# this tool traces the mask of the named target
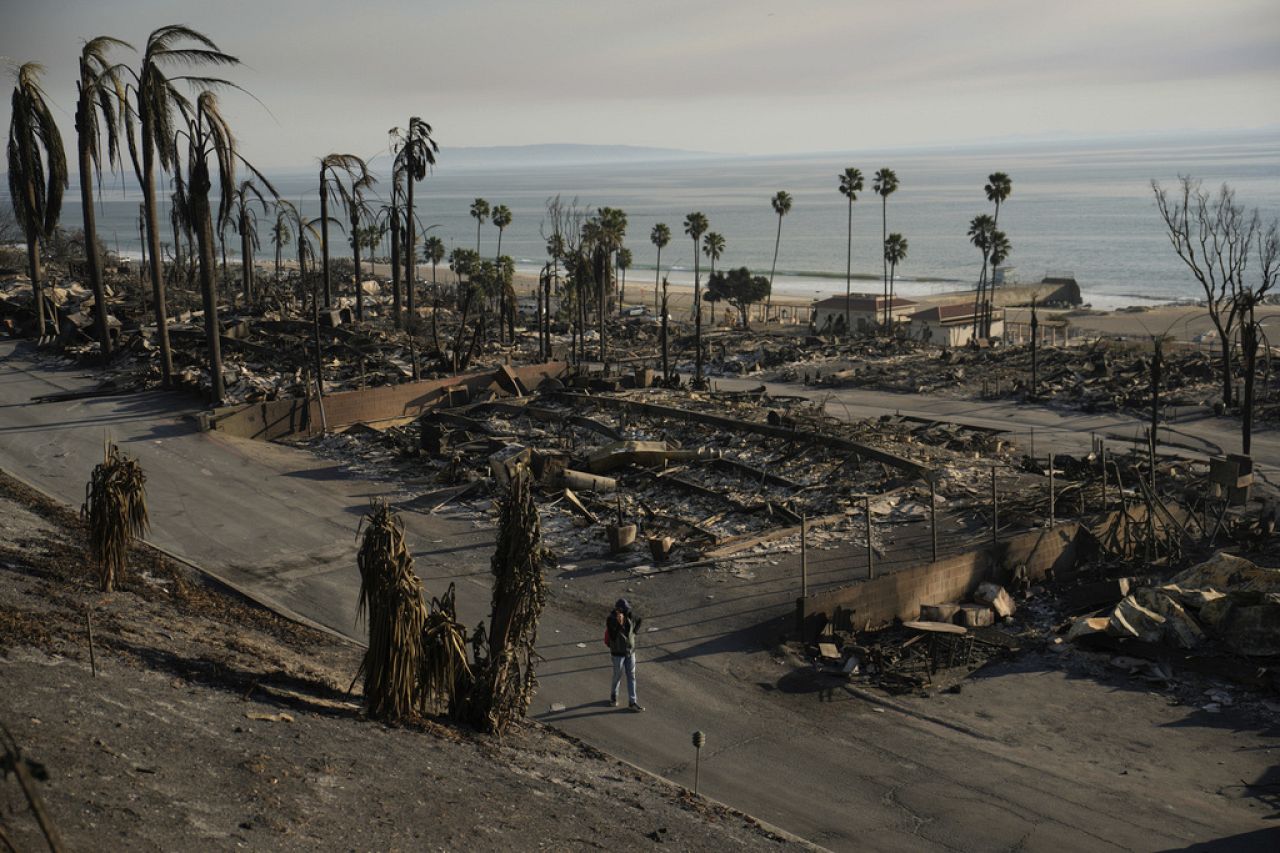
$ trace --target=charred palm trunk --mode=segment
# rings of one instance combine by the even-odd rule
[[[400,229],[398,208],[392,207],[391,240],[391,265],[393,294],[393,327],[399,330],[402,326],[401,287],[400,270]]]
[[[354,214],[351,218],[354,280],[356,317],[358,321],[364,321],[362,274],[361,240],[359,228],[359,216]]]
[[[152,119],[145,103],[140,106],[141,130],[143,154],[143,191],[151,281],[163,386],[168,387],[172,384],[172,358],[167,323],[167,312],[162,257],[160,249],[159,227],[154,178],[155,154],[152,138]]]
[[[695,290],[694,294],[695,302],[695,344],[696,348],[695,359],[695,379],[696,387],[702,388],[703,382],[702,318],[700,276],[697,241],[695,240],[694,250],[695,270]]]
[[[37,337],[43,337],[46,332],[46,316],[42,280],[42,267],[40,255],[40,241],[39,236],[33,233],[28,235],[27,240],[28,261],[30,271],[34,306],[36,311],[37,323]]]
[[[249,231],[249,221],[248,216],[242,213],[239,224],[239,228],[241,240],[242,266],[242,288],[244,304],[248,306],[252,302],[254,295],[252,236]]]
[[[92,190],[92,159],[85,128],[81,127],[84,117],[77,113],[77,126],[79,146],[81,204],[82,202],[87,267],[95,304],[94,314],[96,331],[104,362],[110,358],[112,350],[107,318],[105,289],[96,233],[96,220]]]
[[[416,231],[414,217],[414,204],[415,182],[411,169],[406,176],[407,189],[405,249],[405,272],[406,298],[409,317],[409,329],[412,334],[416,334],[418,319],[416,311],[415,275],[416,269]],[[410,119],[410,134],[417,120]]]
[[[671,380],[671,374],[669,362],[668,299],[668,291],[667,282],[664,278],[662,285],[661,312],[661,330],[662,364],[664,383],[669,385]]]
[[[220,348],[220,329],[217,314],[217,299],[215,289],[216,258],[214,252],[214,239],[212,219],[208,198],[211,185],[206,167],[197,159],[194,165],[190,190],[194,226],[196,233],[199,258],[199,272],[204,311],[212,400],[215,405],[221,404],[225,395]]]
[[[1256,364],[1258,345],[1258,329],[1254,319],[1253,305],[1249,304],[1247,311],[1247,316],[1241,331],[1244,367],[1243,397],[1241,402],[1242,454],[1248,457],[1251,453],[1251,442],[1253,426]]]
[[[320,175],[320,202],[322,274],[323,284],[324,305],[327,310],[332,306],[332,290],[330,274],[330,265],[328,231],[329,222],[328,211],[328,202],[325,178],[325,167],[322,165]]]

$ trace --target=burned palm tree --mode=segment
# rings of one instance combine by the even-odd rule
[[[212,92],[204,90],[193,104],[178,102],[187,129],[181,134],[187,139],[185,217],[195,232],[198,250],[198,267],[202,292],[212,400],[220,405],[225,395],[220,346],[221,331],[217,315],[217,298],[214,279],[216,264],[214,252],[214,233],[226,225],[232,212],[236,187],[235,178],[236,163],[243,164],[252,172],[259,183],[276,195],[271,183],[238,154],[236,141],[226,120],[220,112],[218,100]],[[219,195],[216,213],[211,206],[209,197],[216,177]]]
[[[533,476],[523,465],[512,479],[509,490],[502,498],[497,547],[491,562],[494,579],[491,616],[485,645],[476,641],[476,683],[472,692],[470,714],[473,724],[480,730],[500,734],[526,713],[537,683],[534,664],[538,624],[546,597],[543,570],[550,562],[550,552],[542,546],[539,519],[533,493]]]
[[[104,451],[104,461],[94,468],[86,488],[86,499],[80,514],[89,527],[89,546],[102,590],[109,593],[123,580],[127,567],[127,555],[130,542],[144,534],[149,526],[145,495],[145,475],[139,463],[120,452],[114,444],[108,444]]]
[[[233,230],[240,236],[241,246],[241,280],[244,303],[247,307],[254,298],[254,253],[260,246],[257,228],[258,221],[254,206],[255,201],[265,216],[269,210],[268,205],[259,188],[250,179],[241,182],[235,192],[234,201],[234,218],[231,222]]]
[[[227,80],[189,73],[169,77],[166,69],[238,65],[239,59],[221,51],[213,41],[197,31],[182,25],[167,25],[154,30],[148,38],[138,75],[136,98],[141,137],[141,164],[138,160],[133,134],[129,134],[130,153],[143,194],[147,229],[147,253],[152,262],[150,270],[163,384],[169,386],[172,379],[172,359],[168,334],[165,291],[161,258],[158,207],[156,196],[156,169],[177,173],[179,107],[190,109],[190,102],[178,89],[180,83],[197,90],[230,85]]]
[[[357,559],[361,577],[357,614],[368,625],[368,646],[361,666],[364,682],[365,708],[370,717],[393,722],[409,718],[423,712],[425,698],[421,686],[426,658],[423,641],[429,615],[420,580],[413,571],[413,559],[405,544],[402,523],[383,500],[374,503],[365,519],[364,533]]]
[[[106,36],[100,36],[85,43],[79,61],[78,97],[75,118],[77,134],[82,212],[84,227],[86,264],[95,303],[95,326],[104,360],[111,355],[111,341],[108,328],[102,267],[102,260],[99,256],[93,190],[94,178],[100,182],[103,156],[101,141],[105,130],[107,164],[111,167],[120,166],[120,136],[132,114],[126,91],[126,66],[111,63],[106,56],[111,47],[133,48],[125,42]]]
[[[58,224],[64,190],[68,183],[66,158],[58,128],[39,80],[44,68],[36,63],[27,63],[17,68],[7,149],[9,190],[15,216],[26,238],[30,276],[39,335],[46,334],[46,318],[42,283],[41,242],[51,238]]]
[[[321,235],[320,245],[322,266],[324,307],[330,309],[333,299],[333,291],[331,279],[328,224],[331,219],[329,212],[329,204],[331,200],[345,211],[351,202],[350,186],[367,179],[368,174],[366,162],[354,154],[332,153],[320,159],[319,184]],[[342,183],[345,175],[346,183]]]
[[[421,684],[424,700],[428,707],[446,711],[454,718],[462,717],[472,688],[473,673],[468,661],[468,634],[456,616],[456,588],[451,583],[442,599],[433,598],[422,636],[422,657]]]

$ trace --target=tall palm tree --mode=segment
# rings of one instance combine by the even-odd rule
[[[503,204],[493,206],[491,213],[491,221],[498,231],[498,237],[495,263],[501,264],[501,244],[504,231],[510,224],[512,220],[512,214],[509,208]],[[504,340],[504,325],[514,313],[514,306],[508,303],[506,288],[501,288],[499,292],[499,318],[498,329],[500,341]]]
[[[17,68],[8,143],[8,183],[15,216],[26,238],[30,274],[39,335],[46,334],[40,243],[52,237],[59,220],[64,190],[68,184],[68,170],[62,139],[39,80],[44,68],[37,63],[27,63]]]
[[[852,208],[859,192],[863,191],[863,175],[859,169],[852,167],[847,167],[839,177],[839,192],[846,197],[848,205],[848,231],[847,244],[845,326],[846,330],[851,329],[851,257],[852,235]]]
[[[491,214],[491,221],[498,231],[498,240],[495,258],[501,258],[501,243],[504,231],[512,223],[512,214],[509,208],[503,204],[499,204],[493,207]]]
[[[477,220],[477,239],[476,252],[478,256],[480,252],[480,230],[482,225],[490,215],[490,205],[484,198],[476,198],[470,206],[470,215]]]
[[[424,240],[423,253],[423,260],[431,265],[432,271],[432,337],[433,343],[438,353],[440,352],[438,329],[439,299],[439,291],[437,281],[437,266],[445,258],[446,252],[444,241],[439,236],[429,236]]]
[[[874,176],[873,188],[874,192],[882,197],[882,246],[887,237],[887,198],[896,191],[899,185],[898,178],[893,170],[886,168],[880,168]],[[888,264],[887,259],[884,263],[884,290],[885,306],[883,322],[887,329],[890,322],[890,312],[888,301],[889,282],[888,277]]]
[[[364,174],[352,181],[349,191],[343,199],[347,221],[350,226],[350,239],[353,256],[353,270],[355,293],[356,318],[360,321],[364,321],[364,299],[362,283],[363,278],[361,249],[368,245],[372,253],[374,243],[370,243],[371,236],[380,239],[380,230],[375,227],[372,234],[361,223],[373,217],[373,211],[366,197],[366,193],[376,184],[376,178],[366,170]]]
[[[411,116],[407,131],[393,130],[393,149],[404,170],[406,182],[405,232],[407,240],[403,248],[406,260],[406,294],[412,332],[417,326],[415,284],[417,229],[414,208],[415,183],[424,179],[430,167],[434,165],[439,146],[432,136],[432,126],[416,116]]]
[[[125,42],[106,36],[100,36],[84,43],[79,61],[78,95],[75,121],[78,143],[81,201],[84,227],[87,268],[95,304],[95,323],[104,361],[110,357],[112,346],[107,324],[106,297],[98,248],[93,190],[93,179],[101,180],[102,151],[101,138],[105,130],[107,163],[113,169],[120,164],[120,136],[131,116],[124,76],[129,70],[123,65],[110,62],[106,55],[112,47],[133,48]]]
[[[889,296],[890,313],[892,310],[892,305],[894,298],[894,290],[896,266],[907,258],[908,248],[908,241],[901,233],[890,233],[886,239],[884,245],[884,256],[890,271]],[[892,312],[889,320],[892,324]]]
[[[241,243],[242,283],[242,293],[245,305],[249,305],[254,297],[254,287],[253,274],[254,252],[260,245],[257,230],[257,218],[254,208],[255,201],[265,215],[268,209],[267,202],[258,186],[251,180],[243,180],[234,193],[234,215],[232,226],[239,235]]]
[[[994,172],[988,176],[988,183],[983,187],[987,200],[994,204],[993,228],[998,228],[998,219],[1001,205],[1012,193],[1012,182],[1010,176],[1003,172]],[[1000,264],[993,262],[992,266],[993,274],[990,288],[991,292],[984,318],[984,323],[989,333],[991,307],[994,302],[994,271]]]
[[[703,253],[710,259],[710,277],[715,277],[715,263],[722,256],[725,246],[725,238],[717,232],[707,232],[703,238]],[[718,293],[717,298],[711,301],[712,305],[711,324],[715,324],[714,303],[720,298]]]
[[[692,212],[685,217],[684,224],[685,233],[693,240],[693,248],[695,271],[694,311],[695,321],[695,343],[696,347],[695,366],[695,385],[701,389],[703,383],[703,371],[701,298],[699,255],[699,245],[702,235],[707,231],[709,224],[706,216],[700,212]]]
[[[671,241],[671,232],[669,227],[664,223],[658,223],[653,226],[650,236],[651,243],[657,248],[657,260],[655,266],[655,312],[659,311],[659,285],[661,273],[661,257],[662,251]]]
[[[270,240],[275,252],[275,276],[276,284],[279,285],[281,278],[282,252],[284,246],[289,245],[292,239],[292,232],[290,226],[290,213],[287,208],[292,206],[287,202],[278,199],[275,204],[276,210],[276,220],[272,227]]]
[[[193,106],[179,105],[187,130],[181,134],[187,138],[186,171],[186,217],[195,230],[198,249],[199,271],[203,301],[213,403],[220,404],[225,395],[220,348],[220,334],[214,276],[216,268],[214,245],[215,226],[219,228],[228,220],[234,204],[236,163],[244,163],[261,183],[269,188],[271,184],[238,154],[232,131],[220,111],[216,96],[211,91],[203,91]],[[220,193],[216,215],[211,206],[209,195],[216,177]]]
[[[622,246],[626,231],[627,223],[626,213],[618,208],[604,207],[598,209],[593,221],[588,223],[591,227],[593,252],[592,256],[594,272],[598,288],[597,294],[599,330],[601,337],[601,360],[607,365],[605,346],[606,319],[608,315],[609,296],[615,291],[612,280],[613,256]]]
[[[616,267],[621,276],[620,287],[619,306],[621,311],[625,303],[625,282],[626,270],[629,269],[633,262],[633,255],[630,249],[626,247],[620,247],[616,254]]]
[[[353,154],[330,153],[319,160],[319,183],[321,236],[320,243],[324,305],[327,310],[332,304],[332,287],[330,270],[329,233],[328,225],[330,221],[329,206],[330,200],[346,209],[351,201],[351,185],[368,177],[367,165],[364,160]]]
[[[993,271],[1001,265],[1008,257],[1012,250],[1011,244],[1005,232],[995,228],[990,235],[990,263]],[[988,297],[983,314],[982,323],[984,337],[991,337],[991,332],[994,302],[993,287],[988,293]]]
[[[431,236],[424,239],[423,254],[423,260],[432,265],[432,284],[434,289],[437,284],[436,270],[438,265],[446,257],[446,248],[443,240],[437,236]]]
[[[975,292],[974,317],[975,327],[975,336],[980,338],[982,333],[980,318],[984,310],[985,288],[988,264],[992,248],[992,239],[996,230],[993,218],[987,214],[980,214],[971,220],[967,233],[971,243],[979,250],[982,256],[982,266],[978,286]]]
[[[146,212],[152,286],[163,384],[169,386],[172,380],[172,359],[167,324],[167,312],[160,249],[159,216],[155,190],[157,165],[165,171],[175,171],[177,164],[178,106],[184,106],[192,113],[190,101],[180,93],[176,84],[183,83],[197,90],[232,85],[222,79],[187,73],[171,78],[165,73],[168,67],[232,66],[238,64],[239,59],[221,51],[213,41],[197,31],[183,25],[167,25],[154,30],[148,38],[138,76],[136,98],[141,137],[142,161],[140,170],[135,156],[134,163],[142,188]],[[133,138],[130,134],[130,154],[134,154]]]
[[[770,280],[770,294],[768,298],[767,305],[771,306],[771,298],[774,275],[779,250],[781,230],[783,217],[789,213],[792,207],[792,198],[790,194],[780,190],[771,198],[771,205],[778,218],[778,226],[775,241],[775,250],[771,267]]]

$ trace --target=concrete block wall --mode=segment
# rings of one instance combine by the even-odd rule
[[[797,623],[803,637],[811,638],[830,620],[839,627],[861,630],[886,626],[896,619],[905,621],[919,619],[920,605],[961,601],[971,596],[979,584],[988,580],[1006,583],[1016,566],[1024,565],[1031,580],[1042,580],[1050,570],[1062,575],[1075,564],[1080,528],[1076,523],[1065,523],[1049,529],[1030,531],[973,551],[914,566],[845,587],[821,592],[797,600]]]
[[[330,430],[359,422],[370,422],[417,415],[438,402],[447,387],[464,384],[474,394],[497,382],[498,372],[490,371],[372,388],[332,393],[324,397],[324,415]],[[309,404],[298,397],[218,409],[209,420],[209,428],[244,438],[272,440],[303,432],[315,432],[321,428],[320,405],[313,399]],[[560,361],[546,364],[521,366],[511,369],[527,388],[535,388],[545,377],[560,377],[568,366]]]

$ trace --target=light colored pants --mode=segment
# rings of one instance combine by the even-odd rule
[[[611,698],[616,699],[624,672],[626,677],[629,697],[629,702],[633,704],[637,703],[635,668],[636,664],[634,652],[624,656],[612,656],[613,668],[613,676]]]

